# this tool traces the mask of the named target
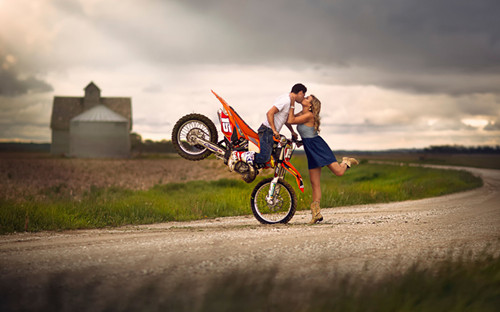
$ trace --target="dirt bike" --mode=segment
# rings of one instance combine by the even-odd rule
[[[186,159],[193,161],[201,160],[213,154],[227,165],[233,151],[253,151],[258,152],[260,148],[259,136],[237,113],[224,99],[212,91],[224,108],[218,110],[218,114],[221,130],[224,136],[223,140],[218,141],[218,133],[214,124],[208,117],[196,113],[185,115],[176,122],[172,132],[172,142],[179,155]],[[265,165],[253,166],[239,160],[234,166],[234,171],[240,174],[245,182],[249,183],[253,182],[261,169],[274,169],[274,177],[264,179],[257,184],[251,194],[250,202],[252,211],[256,219],[263,224],[288,223],[294,215],[297,207],[297,199],[294,189],[284,178],[286,171],[295,177],[299,189],[304,193],[304,185],[301,175],[290,162],[293,152],[300,142],[281,136],[279,140],[274,139],[273,150],[271,158]]]

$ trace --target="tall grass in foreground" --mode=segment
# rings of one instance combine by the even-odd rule
[[[277,263],[275,267],[258,268],[252,267],[231,270],[212,275],[207,278],[192,277],[173,280],[168,271],[152,278],[138,277],[124,283],[103,278],[94,272],[62,273],[38,280],[22,281],[3,281],[0,276],[0,310],[5,311],[231,311],[380,311],[468,311],[489,312],[497,311],[500,304],[500,256],[489,253],[474,256],[464,255],[457,259],[449,259],[429,267],[418,261],[401,273],[389,273],[379,278],[365,274],[362,278],[358,275],[340,273],[326,269],[320,270],[311,270],[309,278],[298,277],[291,272],[280,272]]]
[[[44,191],[44,199],[16,201],[0,199],[0,233],[20,231],[60,230],[69,229],[96,228],[134,224],[144,224],[169,221],[181,221],[251,214],[250,203],[250,192],[265,175],[260,175],[253,183],[247,184],[239,180],[197,181],[159,185],[144,191],[135,191],[116,187],[104,188],[92,187],[78,199],[61,191],[62,188],[50,188]],[[363,164],[350,170],[342,177],[337,177],[327,170],[323,168],[322,181],[322,207],[331,207],[407,200],[441,195],[471,189],[482,185],[482,180],[465,171],[441,170],[401,166]],[[306,190],[303,195],[295,186],[295,180],[288,174],[287,179],[295,188],[298,200],[298,209],[308,209],[311,199],[311,190],[305,157],[296,157],[294,163],[303,176]]]

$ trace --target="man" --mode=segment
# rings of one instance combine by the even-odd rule
[[[234,165],[239,161],[243,161],[250,165],[254,165],[257,167],[261,167],[270,160],[273,144],[273,137],[279,139],[280,135],[279,133],[283,125],[286,125],[291,132],[293,137],[298,137],[291,125],[286,122],[290,108],[290,104],[291,100],[295,100],[295,102],[301,103],[304,99],[307,88],[302,84],[298,83],[293,86],[291,92],[282,95],[277,98],[272,106],[266,114],[266,119],[259,128],[258,132],[260,143],[260,153],[250,152],[243,152],[233,151],[228,163],[229,168],[232,172]]]

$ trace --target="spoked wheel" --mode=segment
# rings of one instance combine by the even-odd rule
[[[297,199],[294,191],[290,184],[283,180],[279,179],[275,187],[276,195],[272,203],[268,203],[266,199],[271,185],[272,178],[267,178],[258,183],[254,189],[251,196],[251,206],[253,214],[258,221],[265,224],[288,223],[295,214],[297,203]]]
[[[218,139],[217,129],[211,120],[206,116],[199,114],[189,114],[178,120],[172,131],[172,142],[179,155],[186,159],[195,161],[204,159],[212,153],[207,148],[196,143],[196,138],[202,138],[216,144]]]

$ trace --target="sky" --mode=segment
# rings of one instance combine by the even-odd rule
[[[102,97],[132,97],[133,130],[145,139],[170,140],[172,127],[181,116],[194,112],[205,114],[216,122],[220,104],[209,90],[213,90],[230,103],[253,129],[258,128],[276,97],[288,92],[295,83],[303,83],[322,103],[320,133],[333,150],[380,150],[400,148],[421,148],[436,145],[463,145],[467,146],[500,145],[500,0],[252,0],[0,0],[0,141],[51,142],[50,121],[54,96],[83,96],[85,86],[92,81],[100,88]],[[281,133],[290,135],[285,126]]]

